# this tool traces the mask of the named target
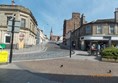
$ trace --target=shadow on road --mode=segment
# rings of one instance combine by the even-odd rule
[[[118,83],[118,77],[99,77],[91,76],[75,75],[71,75],[59,74],[43,73],[36,73],[25,70],[11,69],[0,69],[0,83]]]

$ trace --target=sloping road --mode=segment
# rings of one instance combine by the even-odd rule
[[[54,43],[49,42],[49,44],[48,42],[44,50],[42,51],[34,51],[25,53],[21,53],[13,54],[13,61],[24,61],[31,60],[44,59],[50,59],[55,58],[64,57],[69,55],[69,51],[64,49],[62,49],[57,45]]]

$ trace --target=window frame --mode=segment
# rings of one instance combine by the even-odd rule
[[[4,43],[6,44],[10,44],[11,40],[11,38],[10,34],[5,34],[4,39]],[[9,42],[6,42],[7,38],[6,40],[6,37],[10,37],[10,38]]]
[[[21,19],[21,27],[25,28],[26,26],[26,19],[22,18]]]
[[[103,32],[103,26],[101,25],[97,25],[97,29],[96,33],[98,34],[102,34]]]
[[[92,31],[91,32],[92,28],[90,25],[86,25],[88,26],[85,26],[85,30],[86,34],[90,34]],[[89,26],[89,30],[88,28]]]
[[[114,24],[110,24],[109,27],[109,34],[115,34],[115,25]],[[111,28],[111,26],[112,26],[112,27]],[[113,31],[112,32],[112,30],[113,30]]]

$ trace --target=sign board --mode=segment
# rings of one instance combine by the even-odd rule
[[[14,28],[14,32],[19,32],[20,30],[21,22],[19,21],[15,21]],[[11,32],[12,30],[12,20],[9,20],[8,22],[8,26],[7,29],[8,27],[7,31]]]
[[[111,36],[103,36],[103,39],[111,39]]]
[[[4,63],[8,62],[8,51],[0,51],[0,63]]]
[[[0,49],[2,49],[6,48],[6,45],[4,44],[0,44]]]

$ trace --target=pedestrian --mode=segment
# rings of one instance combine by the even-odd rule
[[[101,48],[99,43],[97,46],[97,54],[100,54],[100,50]]]
[[[96,47],[95,49],[95,45],[94,43],[91,47],[91,54],[94,55],[95,55]]]

